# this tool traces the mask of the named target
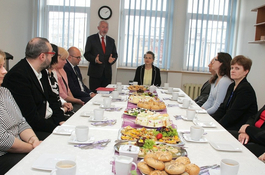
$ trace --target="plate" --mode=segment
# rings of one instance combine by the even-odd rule
[[[176,145],[161,143],[157,142],[156,145],[165,145],[169,146],[168,149],[169,150],[173,149],[172,148],[172,147],[176,149],[177,150],[179,151],[177,152],[171,152],[174,159],[175,158],[182,156],[187,156],[187,151],[182,147],[180,147]],[[115,151],[119,152],[119,149],[121,145],[129,145],[129,142],[130,141],[126,141],[124,142],[119,142],[114,145],[114,147]],[[144,158],[145,154],[140,154],[142,155],[138,155],[138,158]],[[135,141],[131,141],[130,143],[133,145],[137,144],[136,143]],[[141,147],[140,148],[141,150]]]
[[[72,132],[72,133],[69,140],[67,141],[70,143],[78,144],[85,143],[93,143],[94,141],[94,137],[88,137],[88,140],[83,142],[80,142],[76,140],[76,136],[75,132]]]
[[[203,109],[198,109],[200,110],[196,110],[196,113],[201,114],[207,114],[207,111]]]
[[[60,125],[62,126],[58,126],[53,130],[53,134],[66,135],[71,135],[71,133],[75,130],[75,126],[65,125]]]
[[[76,174],[74,175],[84,175],[84,173],[82,173],[77,170],[76,169]],[[52,170],[51,174],[49,175],[56,175],[56,170]]]
[[[204,143],[209,141],[203,136],[202,137],[199,141],[195,141],[191,139],[190,134],[186,134],[184,133],[182,134],[185,140],[191,142]]]
[[[171,92],[165,91],[166,94],[172,94],[174,92]]]
[[[172,101],[177,101],[177,103],[179,99],[176,100],[172,99],[172,97],[169,99]]]
[[[180,96],[178,97],[184,97],[186,96],[182,93],[178,95]]]
[[[221,175],[220,168],[218,169],[209,169],[208,171],[210,175]]]
[[[54,170],[55,166],[58,161],[65,160],[71,160],[75,161],[75,157],[73,155],[61,154],[55,154],[45,153],[35,160],[32,166],[32,168],[42,170],[50,171]]]
[[[99,105],[103,104],[103,101],[94,101],[93,104],[95,105]]]
[[[182,104],[180,104],[179,107],[183,109],[187,109],[188,108],[184,108]]]
[[[135,123],[135,125],[144,126],[142,127],[151,128],[156,128],[154,129],[158,128],[161,128],[163,126],[156,126],[158,127],[154,126],[147,126]],[[170,126],[172,123],[171,119],[169,125],[166,126]]]
[[[101,94],[103,98],[104,97],[110,97],[112,95],[110,94]]]
[[[178,98],[177,102],[181,104],[183,103],[183,100],[179,98]]]
[[[106,107],[108,108],[104,107],[103,103],[102,105],[101,103],[100,108],[104,109],[113,108],[116,106],[114,105],[110,105],[110,107]]]
[[[173,92],[179,92],[180,91],[179,88],[173,88]]]
[[[212,142],[211,142],[210,141],[211,146],[215,149],[221,151],[228,151],[235,152],[233,151],[239,152],[237,151],[242,151],[242,149],[237,146],[233,145],[229,143]]]
[[[196,125],[207,128],[213,128],[217,126],[212,122],[210,121],[203,121],[197,120],[193,120],[193,123]]]
[[[80,116],[85,117],[89,117],[93,115],[93,112],[91,111],[85,111],[81,112]]]
[[[181,118],[186,121],[193,121],[193,119],[188,119],[186,116],[180,115]]]
[[[96,122],[107,121],[107,118],[105,117],[101,120],[95,120],[93,115],[89,120],[91,122]]]

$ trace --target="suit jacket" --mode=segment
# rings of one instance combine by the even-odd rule
[[[249,135],[250,139],[250,141],[255,143],[264,145],[265,147],[265,123],[259,128],[255,127],[255,124],[260,118],[261,113],[265,110],[265,104],[258,112],[256,115],[251,116],[247,122],[246,123],[250,125],[246,128],[246,133]]]
[[[223,102],[217,110],[212,116],[215,119],[225,128],[231,130],[236,130],[238,131],[242,125],[246,123],[249,118],[250,117],[256,114],[257,110],[257,102],[255,92],[253,88],[247,80],[245,77],[238,85],[234,92],[233,91],[235,83],[230,84],[227,91],[225,98]],[[230,100],[230,98],[231,94],[232,96]]]
[[[90,92],[92,92],[91,90],[87,88],[83,82],[82,83],[82,85],[84,89],[84,91],[81,91],[81,88],[78,79],[78,77],[71,65],[67,59],[67,62],[64,67],[65,72],[67,73],[68,83],[70,89],[74,97],[82,100],[83,102],[83,98],[86,97],[90,97]],[[82,75],[80,70],[78,66],[76,66],[76,70],[79,75],[80,75],[81,81],[82,81]]]
[[[106,78],[111,79],[112,77],[112,70],[111,65],[114,64],[116,61],[118,57],[114,39],[108,36],[106,36],[106,49],[105,54],[104,54],[99,36],[98,34],[93,34],[95,35],[92,35],[87,38],[84,56],[86,60],[90,62],[87,75],[95,78],[99,78],[103,77],[103,73],[104,74]],[[98,54],[99,54],[99,59],[102,63],[103,64],[99,64],[95,63],[95,59]],[[113,58],[116,58],[114,62],[111,64],[108,61],[111,54]]]
[[[156,67],[153,64],[152,66],[152,80],[151,84],[156,86],[160,86],[161,84],[161,82],[160,69]],[[145,64],[138,67],[137,68],[135,74],[134,81],[137,81],[139,85],[143,85],[143,82],[145,70],[145,65]]]
[[[194,101],[200,106],[202,106],[207,100],[209,96],[211,88],[211,82],[210,84],[209,80],[206,82],[205,82],[201,89],[200,97],[199,95]]]
[[[25,58],[24,58],[15,65],[6,75],[3,82],[3,86],[9,89],[18,105],[23,115],[34,131],[52,132],[55,127],[60,123],[58,122],[64,121],[65,119],[63,112],[60,108],[61,104],[57,99],[56,95],[52,91],[48,80],[48,76],[46,70],[41,71],[42,76],[41,80],[42,84],[42,88],[36,76],[31,67]],[[45,119],[47,101],[49,102],[49,106],[53,111],[52,117]]]

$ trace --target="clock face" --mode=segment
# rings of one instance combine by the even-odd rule
[[[101,19],[106,20],[110,18],[112,14],[112,11],[110,7],[106,6],[102,6],[98,11],[98,14]]]

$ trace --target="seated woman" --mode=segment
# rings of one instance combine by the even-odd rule
[[[157,67],[153,65],[153,64],[155,57],[154,53],[150,51],[148,51],[144,56],[144,58],[145,64],[138,67],[137,68],[135,74],[134,81],[138,82],[138,85],[146,85],[150,86],[151,85],[160,86],[161,84],[160,69]]]
[[[200,96],[199,96],[194,100],[196,103],[197,104],[200,106],[202,106],[207,100],[208,99],[211,88],[211,83],[210,83],[211,79],[213,79],[215,77],[216,73],[212,68],[212,64],[214,63],[214,59],[212,59],[208,66],[209,68],[209,72],[213,75],[210,79],[210,80],[206,81],[203,85],[201,89]]]
[[[227,53],[219,52],[217,56],[215,57],[213,61],[212,68],[215,72],[216,74],[210,81],[211,85],[211,89],[210,94],[207,100],[202,106],[208,113],[210,115],[214,114],[215,112],[223,101],[228,87],[232,82],[230,78],[230,61],[232,60],[231,56]]]
[[[258,157],[265,151],[265,123],[264,125],[265,117],[265,104],[258,112],[257,114],[250,117],[246,123],[247,124],[242,125],[239,131],[231,131],[229,132],[233,135],[243,144],[254,154]]]
[[[64,69],[63,68],[66,63],[66,60],[69,55],[68,51],[61,47],[58,47],[58,63],[55,64],[54,67],[57,73],[58,79],[59,91],[60,97],[61,97],[66,101],[72,103],[74,110],[75,111],[76,111],[84,105],[84,102],[81,100],[73,97],[73,96],[68,85],[68,82],[67,75]]]
[[[234,130],[238,131],[241,126],[246,123],[249,118],[250,117],[256,114],[257,110],[257,102],[255,92],[253,88],[246,78],[250,70],[252,64],[251,60],[242,55],[240,55],[233,58],[231,62],[231,77],[234,81],[229,87],[226,94],[225,98],[223,102],[218,109],[212,116],[215,120],[219,122],[222,126],[228,130]]]
[[[55,66],[57,62],[58,64],[58,46],[51,44],[55,53],[56,54],[52,57],[50,65],[48,69],[49,83],[50,81],[51,88],[53,92],[57,95],[58,101],[60,101],[62,105],[62,107],[61,109],[63,110],[66,117],[69,117],[74,113],[72,112],[73,108],[72,104],[67,102],[62,98],[59,95],[59,90],[58,81],[57,72],[55,70]]]
[[[1,112],[0,119],[0,174],[4,174],[25,156],[29,152],[41,143],[25,119],[22,115],[19,108],[9,90],[3,87],[0,87],[0,104],[1,102],[0,111]],[[0,50],[0,85],[2,84],[4,76],[7,72],[4,67],[5,57],[5,53]]]

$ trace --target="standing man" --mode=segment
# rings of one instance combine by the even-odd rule
[[[81,60],[81,53],[79,49],[75,47],[71,47],[68,49],[69,55],[67,59],[67,62],[64,67],[65,72],[67,73],[68,83],[70,89],[74,97],[80,99],[85,103],[95,96],[95,93],[94,93],[89,89],[87,87],[83,82],[82,79],[82,75],[78,65]]]
[[[104,87],[111,83],[112,75],[112,70],[111,66],[115,63],[118,57],[117,53],[114,39],[106,35],[108,31],[108,23],[105,21],[100,21],[98,28],[99,32],[96,34],[89,36],[87,39],[84,56],[86,60],[90,62],[88,70],[89,82],[90,88],[94,93],[98,87]]]
[[[38,37],[30,40],[27,45],[26,50],[26,57],[17,63],[6,75],[3,82],[3,86],[9,89],[18,105],[23,115],[34,131],[39,138],[41,140],[45,139],[59,124],[66,120],[64,116],[63,111],[60,109],[61,105],[56,96],[52,91],[49,83],[46,68],[50,65],[51,59],[55,53],[53,50],[51,45],[47,39]]]

